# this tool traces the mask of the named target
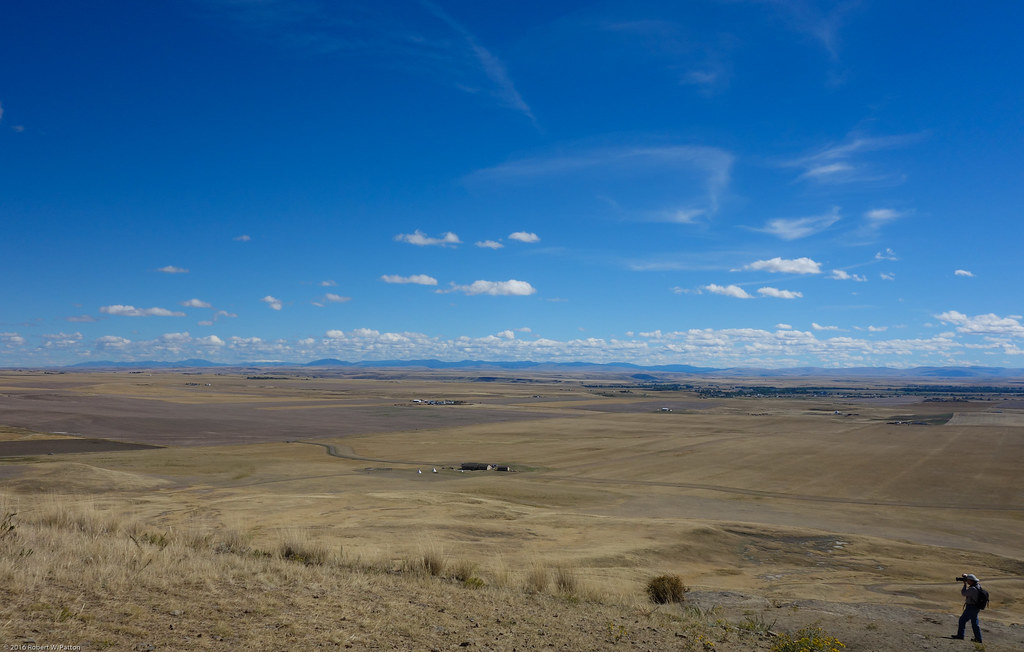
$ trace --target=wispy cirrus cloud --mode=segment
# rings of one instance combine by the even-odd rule
[[[428,286],[436,286],[438,283],[437,279],[425,274],[415,274],[410,276],[390,275],[383,275],[379,278],[386,283],[393,284],[412,284]]]
[[[390,6],[356,0],[340,3],[327,0],[305,0],[301,2],[279,2],[272,0],[232,1],[213,4],[221,13],[247,29],[283,46],[326,58],[353,57],[362,65],[404,69],[411,75],[438,79],[448,86],[473,95],[490,97],[495,102],[524,116],[536,125],[536,119],[531,109],[514,84],[503,60],[483,44],[477,36],[451,14],[429,0],[407,3],[397,12]]]
[[[890,208],[878,208],[869,210],[864,213],[864,217],[872,224],[882,224],[908,215],[911,211],[901,211]]]
[[[417,229],[411,234],[399,234],[394,237],[394,241],[403,242],[419,246],[431,246],[452,247],[456,246],[462,242],[456,234],[452,232],[446,232],[439,237],[431,237]]]
[[[822,232],[840,220],[839,207],[834,207],[827,213],[822,215],[797,218],[780,218],[769,220],[764,227],[756,230],[774,235],[784,240],[790,240],[801,239]]]
[[[838,59],[839,49],[839,32],[847,14],[860,4],[857,0],[829,3],[827,11],[816,3],[805,0],[759,0],[777,9],[793,29],[812,37],[822,45],[833,60]]]
[[[776,273],[807,274],[817,274],[821,273],[821,263],[815,261],[807,257],[803,257],[795,259],[784,259],[780,257],[776,257],[765,260],[759,260],[748,264],[737,270],[731,271],[764,271]]]
[[[490,94],[503,105],[520,113],[528,118],[536,125],[536,119],[531,109],[516,88],[509,76],[503,62],[488,49],[484,47],[472,33],[438,6],[427,0],[420,0],[421,4],[461,37],[464,45],[479,68],[490,82]]]
[[[184,274],[189,272],[188,269],[175,266],[171,265],[167,265],[156,270],[163,273],[172,274]]]
[[[894,185],[902,182],[905,177],[901,174],[883,171],[871,165],[867,158],[873,152],[898,149],[920,141],[926,134],[906,134],[887,136],[870,136],[862,134],[852,134],[843,143],[827,145],[810,154],[784,162],[784,166],[804,169],[797,180],[823,184],[872,183],[878,185]]]
[[[972,278],[975,276],[974,273],[968,270],[961,269],[957,269],[954,271],[954,275],[957,276]]]
[[[100,307],[100,312],[115,316],[143,317],[156,316],[169,316],[178,317],[185,316],[185,312],[173,311],[161,307],[143,308],[139,308],[129,305],[114,304]]]
[[[717,210],[720,197],[728,186],[735,156],[725,150],[715,147],[696,145],[667,145],[657,146],[627,145],[598,148],[587,148],[520,159],[474,172],[465,178],[470,182],[524,183],[556,180],[560,183],[572,179],[607,179],[611,182],[629,180],[632,186],[637,179],[641,185],[656,187],[660,196],[669,197],[682,178],[697,173],[710,212]],[[610,199],[615,204],[621,204],[616,199]],[[678,205],[679,197],[672,199]]]

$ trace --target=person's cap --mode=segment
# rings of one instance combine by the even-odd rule
[[[965,574],[964,577],[969,580],[974,582],[978,582],[980,581],[978,577],[973,574]]]

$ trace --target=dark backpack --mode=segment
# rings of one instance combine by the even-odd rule
[[[978,586],[978,596],[976,602],[976,604],[979,610],[984,610],[988,605],[990,596],[988,591],[982,587]]]

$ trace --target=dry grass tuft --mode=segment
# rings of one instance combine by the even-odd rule
[[[548,568],[539,562],[534,562],[527,571],[525,579],[525,588],[529,591],[537,593],[542,593],[546,591],[550,583],[550,574]]]
[[[579,593],[580,584],[577,572],[575,568],[567,566],[557,566],[554,571],[554,585],[557,592],[566,596],[575,596]]]
[[[446,562],[443,550],[438,546],[434,545],[430,545],[424,548],[419,558],[419,569],[431,576],[436,577],[442,576],[446,566]]]
[[[327,546],[319,542],[313,541],[306,530],[288,530],[283,533],[277,549],[277,554],[281,559],[304,564],[308,566],[321,566],[338,561],[338,556]],[[248,547],[241,549],[242,553],[248,551]]]

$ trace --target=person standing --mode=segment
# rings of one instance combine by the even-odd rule
[[[982,643],[982,634],[978,618],[980,610],[979,600],[981,587],[979,578],[973,574],[964,574],[959,578],[963,583],[961,592],[965,600],[964,608],[959,620],[957,634],[951,637],[955,639],[964,639],[966,624],[970,621],[974,635],[972,641]]]

